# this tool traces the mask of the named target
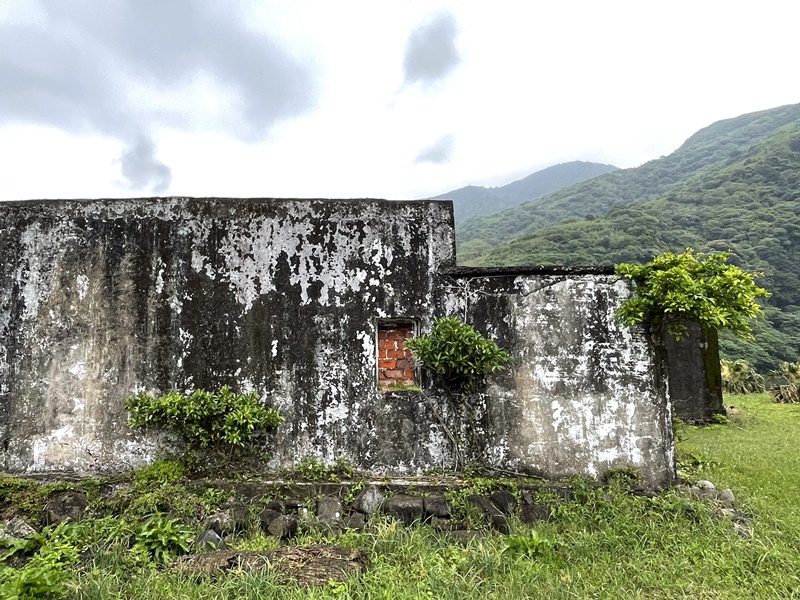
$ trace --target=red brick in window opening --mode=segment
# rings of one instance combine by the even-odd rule
[[[378,370],[378,388],[385,389],[396,386],[411,386],[417,384],[416,379],[414,360],[410,349],[406,349],[406,339],[413,337],[413,323],[383,323],[378,325],[378,348],[377,352]]]

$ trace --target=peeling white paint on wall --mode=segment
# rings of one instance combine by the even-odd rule
[[[81,380],[85,378],[88,372],[84,363],[80,362],[70,368],[69,372],[76,377]]]
[[[22,253],[28,264],[19,266],[16,279],[23,282],[22,295],[24,306],[23,319],[30,321],[36,320],[40,303],[47,299],[50,287],[47,277],[43,275],[42,271],[48,272],[47,265],[43,265],[42,261],[46,254],[41,251],[39,245],[42,240],[41,228],[37,222],[24,230],[20,240]]]
[[[164,278],[163,280],[164,269],[165,268],[161,267],[158,272],[155,283],[155,290],[157,294],[162,294],[164,287]]]
[[[86,296],[89,289],[89,278],[85,275],[82,274],[77,276],[76,281],[76,285],[78,292],[79,300],[83,301]]]
[[[299,204],[288,206],[284,219],[279,222],[272,218],[255,216],[245,227],[230,223],[224,236],[215,242],[215,249],[224,263],[215,265],[204,253],[214,223],[193,220],[186,225],[189,235],[197,241],[192,253],[192,268],[198,272],[205,272],[212,280],[221,277],[228,281],[244,311],[249,311],[257,297],[275,290],[275,274],[282,264],[290,263],[292,271],[290,283],[298,288],[301,304],[311,304],[310,285],[321,283],[318,296],[312,300],[324,306],[341,306],[341,296],[347,292],[364,291],[364,284],[370,272],[374,275],[369,279],[370,287],[379,287],[392,272],[394,244],[399,245],[411,253],[411,231],[409,227],[393,228],[391,244],[387,244],[385,226],[377,214],[358,214],[358,228],[345,218],[331,223],[322,231],[308,220],[307,208]],[[370,266],[368,270],[362,267],[351,273],[350,263]],[[364,221],[378,224],[364,226]]]
[[[641,330],[625,328],[613,318],[618,305],[631,293],[625,283],[610,275],[552,276],[517,276],[505,290],[519,293],[505,295],[511,306],[510,319],[499,320],[485,330],[496,336],[501,332],[501,323],[511,327],[517,345],[514,350],[512,402],[498,396],[500,387],[491,386],[489,403],[504,406],[505,415],[496,412],[493,420],[499,429],[494,435],[491,455],[494,460],[523,469],[532,468],[552,477],[574,474],[597,476],[612,468],[628,467],[644,469],[649,486],[668,479],[672,468],[671,455],[664,450],[672,447],[665,399],[654,379],[654,356]],[[469,283],[460,282],[461,294],[444,304],[451,310],[458,306],[459,298],[468,297],[469,313],[487,299],[473,292],[491,283],[477,276]],[[494,291],[487,296],[500,297]]]
[[[378,332],[373,332],[363,331],[358,334],[358,337],[361,341],[363,349],[363,360],[365,364],[369,364],[374,361],[377,354],[376,340],[375,337]]]

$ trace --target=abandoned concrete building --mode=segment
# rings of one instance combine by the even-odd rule
[[[310,456],[328,462],[340,458],[374,474],[411,474],[451,464],[453,450],[442,424],[453,417],[443,398],[389,383],[428,385],[423,371],[415,366],[402,340],[429,329],[436,316],[457,315],[509,351],[515,360],[509,369],[490,378],[480,419],[481,459],[495,467],[552,478],[576,474],[595,476],[614,468],[637,468],[648,487],[667,485],[675,478],[671,413],[660,363],[644,332],[617,324],[613,313],[632,290],[608,269],[530,268],[498,269],[456,268],[452,204],[444,201],[327,200],[154,198],[117,200],[24,201],[0,204],[0,469],[14,473],[70,472],[84,474],[128,469],[152,461],[159,446],[153,434],[129,429],[123,399],[136,391],[214,389],[226,384],[240,391],[255,390],[286,418],[271,439],[269,468],[294,464]]]

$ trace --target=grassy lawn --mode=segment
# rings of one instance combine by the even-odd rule
[[[728,398],[740,411],[729,424],[679,430],[681,467],[690,479],[709,479],[719,488],[732,488],[740,510],[749,515],[750,535],[741,535],[710,501],[699,502],[669,490],[654,498],[626,494],[624,477],[602,491],[578,481],[575,501],[554,504],[554,519],[533,529],[515,523],[511,536],[491,535],[460,546],[428,527],[405,528],[389,521],[376,520],[365,533],[348,532],[329,541],[358,548],[369,555],[370,565],[363,577],[310,590],[299,589],[267,575],[230,574],[216,579],[185,576],[157,566],[100,535],[89,553],[92,558],[78,562],[65,582],[69,599],[262,598],[453,598],[510,599],[537,598],[790,598],[800,596],[800,406],[771,404],[767,395]],[[271,549],[276,542],[260,533],[236,542],[244,549]],[[296,543],[320,542],[320,536],[304,535]]]

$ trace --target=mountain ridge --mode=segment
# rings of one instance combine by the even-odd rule
[[[459,260],[468,264],[489,253],[491,248],[511,239],[567,219],[580,219],[604,214],[616,206],[631,204],[661,197],[681,181],[714,165],[734,160],[751,146],[785,125],[800,120],[800,104],[794,104],[718,121],[700,130],[688,138],[676,151],[667,156],[649,161],[638,167],[614,171],[560,190],[501,212],[471,219],[458,228]]]
[[[550,166],[504,185],[495,187],[487,187],[470,185],[435,196],[430,199],[453,200],[454,214],[457,227],[470,218],[501,211],[527,201],[530,201],[560,189],[618,169],[612,165],[583,161],[571,161]]]

